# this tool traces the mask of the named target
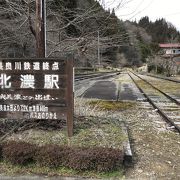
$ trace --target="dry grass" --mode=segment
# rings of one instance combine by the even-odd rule
[[[102,111],[98,104],[96,105],[89,104],[90,100],[78,99],[76,97],[75,102],[75,119],[74,117],[75,131],[73,138],[67,138],[65,130],[53,130],[31,129],[19,132],[17,132],[6,138],[6,141],[10,140],[23,141],[37,144],[41,146],[47,144],[67,145],[73,147],[106,147],[118,149],[123,150],[123,143],[126,138],[122,131],[121,126],[121,120],[117,113],[113,113],[107,110],[108,108]],[[44,174],[49,176],[53,175],[72,176],[82,176],[102,178],[103,177],[122,177],[123,172],[123,168],[120,168],[118,171],[106,173],[86,172],[81,173],[76,171],[64,168],[59,168],[55,170],[51,170],[47,168],[35,167],[34,165],[30,165],[26,167],[13,166],[4,162],[1,162],[0,166],[0,173],[11,174]]]
[[[143,76],[143,78],[150,82],[150,83],[159,89],[165,92],[170,94],[174,94],[178,95],[179,94],[180,84],[178,83],[173,82],[165,80],[155,78],[151,77]]]
[[[73,177],[73,176],[78,178],[79,177],[88,177],[102,179],[107,178],[105,179],[122,178],[124,173],[122,168],[121,168],[118,170],[113,172],[109,172],[99,173],[92,171],[87,171],[81,172],[66,168],[62,167],[61,167],[54,169],[46,167],[42,167],[33,164],[26,167],[14,166],[8,163],[2,162],[0,162],[0,174],[6,174],[11,176],[20,174],[21,175],[40,175],[40,179],[42,174],[50,177],[62,176],[63,177]]]
[[[91,101],[90,100],[89,105],[93,107],[97,107],[101,110],[106,111],[121,111],[133,108],[137,105],[136,104],[135,102],[131,102],[115,101],[105,101],[93,100],[95,101]]]
[[[178,95],[179,94],[180,86],[178,83],[176,83],[165,81],[167,82],[161,81],[162,82],[158,81],[151,81],[152,84],[159,89],[167,93],[173,94],[177,94]]]
[[[179,134],[165,129],[156,124],[155,121],[162,121],[160,117],[157,116],[153,118],[149,116],[147,116],[147,112],[143,110],[133,110],[127,113],[123,112],[122,117],[126,118],[129,124],[130,134],[131,138],[133,142],[132,147],[134,155],[135,166],[127,171],[127,178],[132,179],[179,179],[180,177],[179,169],[180,151],[180,147]]]
[[[120,116],[117,114],[119,113],[114,113],[116,110],[116,112],[134,108],[136,107],[136,102],[117,101],[105,101],[94,99],[90,99],[76,98],[75,101],[75,114],[79,116],[83,116],[90,117],[90,116],[103,118],[104,117],[114,119],[112,118],[119,119],[120,119]]]

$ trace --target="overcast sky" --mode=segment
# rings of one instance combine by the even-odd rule
[[[104,2],[106,9],[114,7],[116,10],[116,15],[121,19],[138,20],[142,17],[147,16],[153,21],[154,21],[159,18],[165,18],[168,22],[172,23],[180,32],[180,0],[101,0],[99,1]],[[122,2],[120,6],[117,9],[117,4],[119,3]]]

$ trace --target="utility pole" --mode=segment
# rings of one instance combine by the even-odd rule
[[[100,65],[100,43],[99,30],[98,31],[98,65]]]
[[[36,56],[40,58],[42,58],[46,57],[46,5],[45,1],[47,0],[36,0]]]

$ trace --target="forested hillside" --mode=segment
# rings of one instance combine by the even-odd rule
[[[176,31],[178,30],[171,24],[172,23],[166,22],[166,20],[162,18],[160,19],[158,19],[154,22],[150,21],[148,17],[144,17],[139,21],[138,25],[146,30],[148,34],[152,36],[152,41],[155,42],[160,43],[164,43],[171,42],[171,43],[175,42],[179,42],[180,40],[180,32]]]
[[[157,45],[160,42],[180,41],[180,35],[175,28],[163,19],[158,20],[152,23],[147,16],[143,18],[138,22],[124,22],[116,17],[114,10],[110,11],[104,10],[98,2],[94,0],[47,0],[47,57],[58,57],[70,53],[74,54],[76,66],[95,66],[98,62],[98,47],[100,51],[100,61],[102,65],[109,65],[117,67],[124,66],[140,65],[145,62],[147,57],[150,56],[158,50]],[[16,0],[12,1],[2,0],[0,2],[0,57],[35,57],[36,53],[35,46],[36,42],[35,29],[35,0],[26,1],[24,0]]]

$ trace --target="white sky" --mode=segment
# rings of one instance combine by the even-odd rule
[[[99,1],[104,2],[106,9],[111,8],[115,8],[116,12],[116,15],[121,19],[126,20],[137,20],[141,19],[141,17],[147,16],[151,19],[150,20],[154,21],[159,18],[165,18],[168,22],[172,23],[180,32],[180,0],[101,0]],[[117,9],[117,4],[120,3],[121,1],[121,5]]]

